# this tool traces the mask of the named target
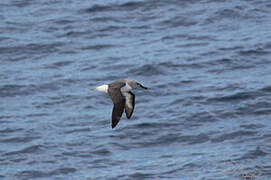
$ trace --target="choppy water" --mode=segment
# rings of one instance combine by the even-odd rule
[[[123,1],[119,0],[87,1],[24,0],[20,1],[13,0],[0,2],[0,60],[0,179],[6,180],[53,179],[74,180],[107,179],[171,179],[196,180],[261,179],[271,179],[271,4],[270,0],[237,0],[231,1],[195,0],[167,0]],[[108,96],[90,89],[123,78],[136,79],[151,88],[147,91],[136,91],[136,107],[133,117],[128,121],[124,115],[116,128],[112,130],[110,122],[112,104]]]

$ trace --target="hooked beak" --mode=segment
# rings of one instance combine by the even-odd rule
[[[143,89],[148,89],[148,88],[140,84],[140,87]]]

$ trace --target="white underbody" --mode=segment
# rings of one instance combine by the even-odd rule
[[[128,107],[128,108],[132,109],[133,108],[131,99],[132,97],[130,96],[132,95],[127,92],[122,92],[122,93],[125,98],[126,107],[127,105]]]

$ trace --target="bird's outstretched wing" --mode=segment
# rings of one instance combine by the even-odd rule
[[[108,91],[109,95],[111,98],[113,102],[114,106],[112,112],[112,128],[114,128],[118,123],[123,113],[125,105],[125,98],[120,91],[120,88],[109,88]]]
[[[125,104],[125,100],[124,102],[116,104],[114,104],[114,105],[112,113],[112,128],[114,128],[118,123],[123,113]]]

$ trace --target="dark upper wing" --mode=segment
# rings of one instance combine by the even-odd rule
[[[126,116],[129,120],[131,116],[132,116],[135,104],[135,95],[131,92],[123,92],[125,93],[121,93],[125,96],[125,110]]]
[[[108,92],[114,104],[113,110],[112,113],[112,128],[114,128],[118,123],[121,117],[124,110],[125,104],[125,97],[121,94],[120,89],[121,88],[113,88],[109,86]]]
[[[115,88],[119,89],[126,85],[126,82],[123,80],[119,80],[114,82],[113,82],[109,84],[109,88]]]

